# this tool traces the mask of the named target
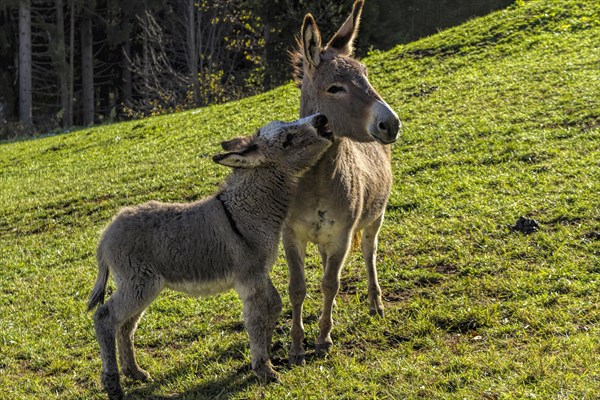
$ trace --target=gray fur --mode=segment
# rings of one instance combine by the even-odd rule
[[[132,379],[149,380],[149,374],[138,366],[134,355],[133,338],[137,323],[143,312],[165,287],[196,296],[211,295],[235,288],[243,303],[243,313],[250,340],[253,372],[263,381],[278,379],[269,359],[271,339],[281,307],[281,300],[268,275],[276,258],[281,228],[299,177],[331,146],[331,134],[328,130],[326,117],[316,115],[287,124],[273,121],[254,136],[222,143],[229,152],[212,157],[216,162],[235,168],[220,193],[199,201],[187,204],[166,204],[153,201],[133,207],[124,208],[104,231],[97,251],[98,277],[89,299],[88,311],[103,302],[109,271],[113,274],[117,288],[106,303],[98,307],[94,316],[94,324],[102,360],[102,383],[110,398],[123,398],[123,393],[119,381],[115,341],[118,346],[121,372]]]
[[[317,353],[328,350],[332,344],[332,310],[339,287],[342,266],[350,251],[353,238],[363,231],[361,247],[367,268],[369,309],[371,313],[383,316],[383,306],[375,262],[378,236],[392,184],[391,155],[389,144],[396,140],[401,125],[397,116],[376,92],[367,79],[365,66],[351,57],[352,43],[355,38],[361,13],[362,1],[356,1],[352,13],[325,47],[321,47],[321,37],[313,17],[309,14],[305,17],[298,42],[299,48],[291,57],[296,67],[295,78],[301,80],[301,116],[322,112],[328,117],[336,139],[334,144],[314,167],[308,170],[299,182],[283,232],[283,241],[290,275],[289,292],[292,308],[292,341],[289,357],[292,364],[304,363],[304,330],[302,320],[302,308],[306,293],[304,266],[305,250],[308,242],[317,243],[324,270],[321,285],[324,303],[319,323],[320,332],[316,340]]]

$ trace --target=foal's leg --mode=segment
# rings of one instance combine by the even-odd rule
[[[124,395],[121,388],[116,357],[115,334],[123,324],[142,312],[162,290],[163,285],[161,280],[150,280],[142,282],[122,281],[116,292],[112,295],[108,301],[97,309],[94,318],[94,325],[99,346],[103,365],[101,379],[103,385],[108,394],[110,399],[121,399]]]
[[[256,376],[263,382],[278,381],[279,379],[278,374],[273,370],[269,355],[271,342],[270,341],[273,333],[274,324],[281,309],[281,300],[278,294],[276,297],[272,291],[276,291],[267,275],[258,275],[245,276],[238,280],[235,287],[243,303],[243,314],[250,341],[252,369]]]
[[[122,373],[130,379],[142,381],[147,381],[151,379],[150,374],[146,371],[140,368],[136,360],[134,348],[134,335],[137,328],[137,324],[143,313],[137,313],[125,322],[123,324],[120,328],[117,335],[117,341],[120,365]]]
[[[267,290],[268,302],[269,308],[268,313],[267,342],[267,347],[269,359],[270,358],[272,346],[272,337],[274,333],[277,323],[277,319],[279,318],[282,308],[282,302],[281,297],[276,289],[272,283],[271,279],[267,277],[268,280],[267,285]]]
[[[378,240],[378,234],[383,221],[383,214],[370,225],[364,229],[361,245],[362,252],[366,265],[367,273],[368,291],[369,311],[371,315],[378,315],[382,317],[384,316],[384,308],[381,296],[381,290],[378,282],[376,266],[376,256]]]
[[[320,331],[315,346],[316,353],[320,354],[329,350],[333,343],[330,334],[333,326],[332,311],[335,298],[339,290],[341,270],[344,262],[350,250],[351,244],[351,237],[349,236],[341,239],[338,243],[329,244],[324,246],[326,256],[325,265],[325,269],[321,284],[323,296],[323,310],[319,322],[319,327]]]
[[[291,230],[285,229],[283,233],[283,242],[289,273],[289,280],[288,291],[292,308],[292,320],[291,337],[292,341],[289,353],[289,362],[293,365],[302,365],[305,361],[305,351],[303,343],[304,337],[304,328],[302,318],[302,311],[303,305],[306,295],[306,287],[304,266],[304,262],[307,242],[297,238]]]
[[[119,303],[119,293],[117,292],[110,297],[106,304],[99,306],[94,315],[94,326],[97,340],[99,344],[102,363],[102,370],[101,379],[103,387],[107,392],[110,399],[121,399],[125,396],[120,385],[118,368],[116,356],[115,334],[116,326],[117,325],[114,317],[113,304]]]

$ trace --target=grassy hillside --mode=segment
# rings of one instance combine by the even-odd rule
[[[600,392],[600,3],[586,0],[557,1],[541,0],[525,2],[419,41],[365,59],[372,83],[404,121],[405,132],[393,149],[395,183],[380,241],[379,273],[387,312],[385,320],[369,316],[366,301],[366,276],[359,253],[352,256],[346,266],[334,318],[334,350],[325,360],[309,357],[306,367],[287,367],[291,311],[286,291],[287,269],[281,256],[272,275],[285,303],[275,336],[275,362],[284,383],[262,387],[250,374],[248,338],[241,324],[241,304],[234,292],[200,300],[165,291],[149,309],[138,330],[137,346],[141,364],[156,380],[148,384],[125,382],[124,389],[134,398],[461,398],[476,399],[548,398],[595,398]],[[99,381],[100,361],[90,316],[84,308],[96,274],[94,251],[100,230],[120,207],[148,200],[191,201],[212,193],[228,172],[210,161],[221,140],[252,131],[272,119],[293,120],[297,114],[299,94],[290,84],[263,95],[228,104],[139,121],[99,127],[46,138],[0,144],[0,397],[8,399],[40,398],[103,398]],[[319,281],[321,269],[313,247],[307,266],[308,291],[305,315],[308,348],[313,348],[320,305]],[[538,220],[541,229],[528,236],[508,229],[522,215]]]

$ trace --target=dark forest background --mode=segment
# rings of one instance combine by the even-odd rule
[[[310,11],[316,18],[326,41],[350,12],[352,1],[291,0],[126,0],[0,0],[0,138],[154,115],[228,101],[267,90],[292,79],[287,52],[294,47],[294,36],[299,30],[304,14]],[[366,55],[370,49],[387,49],[398,43],[406,43],[468,19],[510,5],[514,0],[366,0],[356,51],[358,57]]]

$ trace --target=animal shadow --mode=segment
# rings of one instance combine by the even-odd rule
[[[155,394],[162,388],[178,381],[189,373],[191,366],[187,364],[181,365],[162,375],[155,376],[152,382],[141,383],[133,390],[127,390],[126,399],[153,399],[157,400],[190,399],[226,399],[254,384],[258,384],[258,379],[252,374],[250,363],[245,363],[234,371],[224,372],[214,379],[209,379],[204,382],[178,394],[166,396]],[[196,364],[203,365],[220,362],[225,363],[232,358],[237,359],[244,353],[248,344],[240,341],[220,350],[217,354],[198,359]],[[204,373],[199,369],[198,374]]]

